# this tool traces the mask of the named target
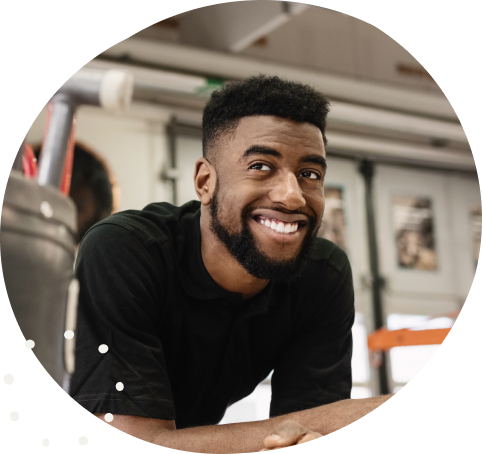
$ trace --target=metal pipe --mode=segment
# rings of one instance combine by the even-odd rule
[[[461,125],[453,121],[437,120],[420,116],[363,106],[335,100],[331,100],[331,108],[329,116],[330,122],[337,122],[363,126],[420,137],[431,139],[446,140],[464,144],[468,143],[465,133]],[[98,58],[88,63],[85,67],[95,69],[103,69],[116,68],[120,70],[129,70],[134,76],[136,89],[156,93],[163,93],[178,94],[182,96],[190,96],[207,102],[209,91],[202,92],[207,86],[209,80],[202,76],[190,75],[179,72],[137,66],[130,64],[102,60]]]
[[[100,55],[100,58],[116,59],[131,62],[136,61],[158,66],[202,75],[232,79],[238,79],[261,73],[275,75],[309,84],[320,90],[332,99],[343,100],[355,103],[386,108],[433,117],[457,121],[457,116],[449,102],[444,96],[411,89],[399,88],[380,83],[356,80],[352,78],[300,68],[258,59],[169,43],[137,38],[129,38],[110,48]]]
[[[76,106],[69,98],[60,94],[55,96],[52,100],[52,112],[48,130],[44,145],[42,149],[41,164],[39,168],[38,178],[38,182],[40,186],[50,185],[55,187],[59,187],[62,179],[65,157],[68,143],[72,128],[72,124]]]
[[[134,82],[132,75],[128,72],[113,70],[107,71],[89,70],[83,69],[70,78],[57,92],[52,99],[52,112],[48,130],[42,150],[38,176],[38,183],[42,186],[48,185],[59,187],[62,179],[65,157],[68,143],[72,128],[72,123],[76,108],[82,104],[99,106],[111,111],[118,112],[125,110],[131,102]]]
[[[373,318],[374,328],[377,329],[385,325],[384,320],[384,316],[382,294],[382,290],[384,286],[384,279],[380,276],[379,265],[379,260],[376,231],[374,201],[373,183],[374,175],[374,162],[367,160],[362,160],[359,170],[364,179],[365,187],[365,204],[368,236],[369,258],[370,265],[372,298]],[[387,363],[385,353],[381,351],[381,362],[378,370],[378,381],[380,394],[388,394],[389,390],[387,370]]]
[[[176,137],[175,126],[176,120],[177,119],[173,118],[170,123],[167,127],[167,131],[168,141],[171,169],[177,169],[177,154]],[[178,201],[178,197],[177,182],[176,178],[170,178],[168,175],[167,179],[171,180],[172,188],[172,204],[177,205]]]

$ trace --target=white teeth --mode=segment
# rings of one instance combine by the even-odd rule
[[[298,222],[290,223],[286,223],[282,221],[278,222],[274,220],[270,220],[266,218],[260,218],[258,222],[280,233],[286,233],[284,234],[292,233],[298,230]]]

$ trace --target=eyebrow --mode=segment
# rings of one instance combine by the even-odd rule
[[[262,155],[266,155],[273,156],[278,158],[282,157],[281,153],[274,149],[269,147],[261,146],[257,145],[253,145],[246,150],[241,157],[240,160],[242,160],[252,156]],[[306,156],[300,161],[303,163],[311,163],[320,166],[325,169],[327,168],[327,163],[326,159],[322,156],[313,154]]]

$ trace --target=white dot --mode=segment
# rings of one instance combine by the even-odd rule
[[[74,332],[72,330],[68,330],[64,333],[64,337],[67,339],[72,339],[74,336]]]
[[[48,445],[49,447],[49,441],[48,439],[44,439],[42,442],[43,446],[47,447]]]
[[[4,377],[4,382],[8,385],[12,384],[14,380],[14,379],[13,375],[9,374],[6,374]]]
[[[108,347],[106,344],[101,344],[98,349],[100,353],[104,354],[105,353],[107,352],[109,348]]]
[[[10,419],[13,421],[17,421],[19,419],[19,415],[18,412],[14,411],[10,413]]]
[[[113,415],[110,413],[106,413],[108,414],[105,414],[104,418],[106,422],[112,422],[113,420]]]
[[[116,385],[116,389],[119,391],[122,391],[124,388],[124,384],[122,382],[118,382]]]
[[[35,342],[32,340],[27,340],[25,343],[25,347],[31,349],[33,349],[35,345]]]
[[[81,436],[78,441],[80,445],[85,445],[89,442],[88,441],[87,437],[83,436]]]
[[[48,218],[52,217],[53,213],[53,211],[51,205],[46,201],[42,201],[40,205],[40,210],[43,215],[47,218]]]

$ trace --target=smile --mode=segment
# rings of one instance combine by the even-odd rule
[[[278,233],[285,234],[292,234],[296,232],[305,225],[305,221],[285,222],[278,219],[273,219],[262,216],[256,216],[254,219],[259,223],[272,230]]]

